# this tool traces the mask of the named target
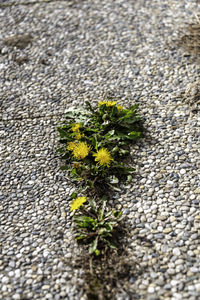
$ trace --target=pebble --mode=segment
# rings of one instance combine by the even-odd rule
[[[173,229],[170,227],[166,228],[163,230],[163,233],[167,234],[171,232]]]
[[[148,292],[150,293],[154,293],[155,291],[154,287],[150,286],[148,288]]]
[[[173,255],[179,256],[181,253],[182,252],[178,249],[180,248],[174,248],[173,251]]]
[[[186,170],[185,169],[181,169],[180,172],[181,176],[182,175],[186,174]]]

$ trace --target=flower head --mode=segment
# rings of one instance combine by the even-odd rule
[[[78,169],[80,168],[81,164],[80,162],[74,162],[73,164],[73,168]]]
[[[75,136],[75,139],[78,140],[80,140],[83,136],[84,138],[84,134],[82,134],[79,132],[77,132]]]
[[[90,150],[91,150],[91,146],[88,146],[86,142],[78,142],[74,148],[73,150],[73,154],[75,158],[79,159],[83,159],[88,155]]]
[[[110,107],[116,105],[117,102],[115,101],[99,101],[98,104],[98,106],[101,106],[105,104],[107,106],[105,107]]]
[[[117,105],[117,109],[121,111],[122,109],[123,111],[123,106],[119,105]]]
[[[70,206],[72,207],[70,209],[71,211],[79,209],[81,205],[87,201],[86,197],[78,197],[72,201]]]
[[[108,150],[105,148],[103,148],[101,149],[94,154],[92,155],[96,157],[95,160],[96,161],[97,161],[100,166],[102,166],[107,165],[105,166],[110,167],[110,164],[113,159],[110,154]]]
[[[67,145],[67,150],[72,151],[73,151],[77,144],[76,142],[69,142]]]
[[[72,128],[71,128],[73,132],[79,132],[80,126],[81,128],[81,124],[80,123],[76,123],[73,127],[72,125]]]

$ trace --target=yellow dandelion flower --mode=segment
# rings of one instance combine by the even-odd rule
[[[80,162],[76,162],[74,163],[73,164],[73,168],[77,169],[80,168],[81,164]]]
[[[108,165],[106,166],[109,167],[110,167],[110,164],[113,159],[110,154],[108,150],[105,148],[103,148],[101,149],[94,154],[92,155],[96,157],[95,160],[96,161],[97,161],[100,166]]]
[[[98,104],[98,106],[102,106],[102,105],[106,104],[107,107],[110,107],[116,105],[117,102],[115,101],[99,101]]]
[[[117,105],[117,109],[121,111],[122,109],[123,111],[123,106],[119,105]]]
[[[73,150],[73,154],[75,158],[79,159],[83,159],[88,155],[90,150],[91,150],[91,146],[88,146],[86,142],[78,142],[74,148]]]
[[[73,127],[72,125],[72,128],[71,128],[73,132],[79,132],[80,126],[81,128],[81,124],[80,123],[76,123]]]
[[[102,105],[106,104],[106,101],[99,101],[98,104],[98,106],[102,106]]]
[[[67,150],[72,151],[73,151],[77,144],[76,142],[69,142],[67,145]]]
[[[106,106],[108,107],[115,106],[117,102],[115,101],[107,101]]]
[[[72,201],[70,206],[72,207],[70,209],[71,211],[79,209],[83,203],[85,203],[87,201],[86,197],[78,197]]]
[[[80,140],[83,136],[84,138],[84,134],[82,134],[79,132],[77,132],[76,136],[75,134],[75,139]]]

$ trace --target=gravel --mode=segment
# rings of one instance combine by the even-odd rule
[[[79,249],[73,239],[71,228],[71,217],[69,209],[69,196],[75,188],[65,174],[59,169],[60,163],[55,150],[58,145],[56,127],[67,109],[72,106],[78,107],[88,100],[95,104],[107,94],[114,95],[121,105],[125,106],[135,102],[139,103],[141,113],[145,118],[145,126],[148,130],[147,138],[133,146],[131,153],[136,165],[136,173],[130,185],[122,186],[121,192],[112,199],[116,207],[124,212],[130,226],[129,251],[134,259],[140,263],[141,271],[137,278],[133,275],[125,280],[125,287],[113,299],[131,299],[137,292],[137,299],[193,300],[198,299],[200,291],[199,274],[199,266],[200,248],[199,244],[200,222],[199,205],[200,201],[199,160],[200,137],[199,132],[200,125],[199,108],[196,102],[195,111],[191,108],[190,101],[185,101],[183,95],[187,95],[199,82],[199,68],[195,55],[191,55],[178,45],[178,39],[187,32],[187,24],[195,22],[199,9],[197,1],[154,0],[150,1],[141,0],[47,1],[23,1],[0,1],[0,96],[1,102],[0,125],[1,144],[0,169],[1,182],[0,201],[0,243],[1,247],[0,262],[0,299],[9,300],[14,299],[71,299],[86,299],[82,278],[82,270],[74,268],[73,261],[79,254]]]

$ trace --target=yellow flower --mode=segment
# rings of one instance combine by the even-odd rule
[[[98,104],[98,106],[102,106],[102,105],[106,104],[106,101],[99,101]]]
[[[73,150],[73,154],[75,158],[79,159],[83,159],[88,155],[91,148],[92,147],[88,146],[86,142],[78,142],[74,148]]]
[[[80,162],[76,162],[74,163],[73,164],[73,168],[77,169],[80,168],[81,164]]]
[[[75,134],[75,139],[80,140],[83,136],[84,138],[84,134],[82,134],[79,132],[77,132],[76,136]]]
[[[77,144],[76,142],[69,142],[67,145],[67,150],[72,151],[73,151]]]
[[[76,123],[73,127],[72,125],[72,128],[71,128],[73,132],[79,132],[79,127],[80,129],[81,125],[80,123]]]
[[[99,101],[98,104],[98,106],[102,106],[102,105],[106,104],[107,107],[110,107],[116,105],[117,102],[115,101]]]
[[[115,101],[107,101],[106,106],[108,107],[116,105],[117,102]]]
[[[71,202],[71,207],[70,209],[71,211],[79,209],[81,205],[87,201],[86,197],[78,197]]]
[[[96,161],[97,161],[100,166],[108,165],[106,166],[109,167],[110,167],[110,164],[113,159],[110,154],[108,150],[105,148],[103,148],[101,149],[94,154],[92,155],[96,157],[95,160]]]
[[[122,109],[123,111],[123,106],[119,105],[117,105],[117,109],[121,111]]]

